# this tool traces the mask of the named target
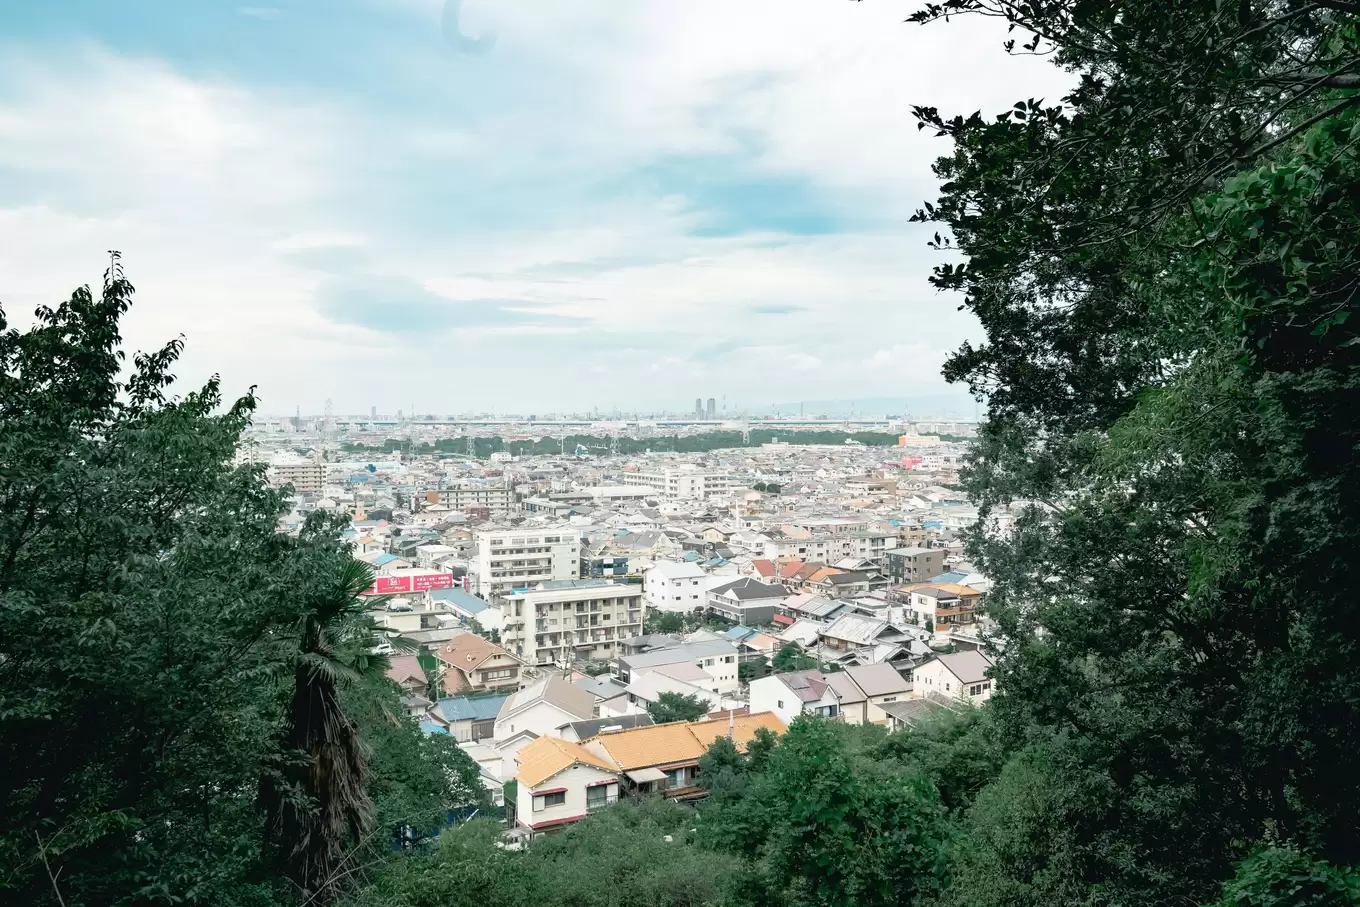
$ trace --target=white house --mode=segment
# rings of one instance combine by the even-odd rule
[[[802,713],[831,718],[841,715],[841,696],[828,684],[824,675],[814,669],[773,675],[753,680],[749,687],[751,712],[774,712],[786,725]]]
[[[495,722],[494,739],[499,741],[526,730],[540,736],[552,736],[557,728],[568,722],[595,717],[595,698],[588,690],[570,683],[555,675],[548,675],[510,696],[503,704]]]
[[[593,811],[618,801],[619,773],[607,762],[578,743],[550,737],[540,737],[522,748],[517,755],[516,823],[534,833],[578,821]]]
[[[704,606],[706,590],[710,584],[708,575],[698,566],[692,563],[658,562],[644,574],[644,595],[649,609],[671,612],[688,612]]]
[[[752,711],[773,711],[787,723],[801,713],[839,719],[854,724],[868,723],[890,725],[891,717],[881,706],[907,699],[913,686],[888,664],[849,666],[843,671],[826,674],[813,670],[777,674],[752,681],[750,685],[750,706]]]
[[[913,695],[924,698],[932,692],[946,697],[962,699],[974,702],[983,702],[991,697],[994,684],[987,675],[994,662],[980,651],[963,651],[952,654],[939,654],[916,666],[913,671]]]

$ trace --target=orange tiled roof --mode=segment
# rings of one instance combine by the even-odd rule
[[[597,753],[601,751],[623,772],[654,766],[697,761],[717,738],[729,732],[729,717],[725,717],[691,722],[674,722],[613,732],[595,737],[588,742]],[[740,750],[755,736],[756,729],[764,727],[779,735],[785,728],[779,717],[770,711],[753,715],[738,715],[732,721],[733,739]]]
[[[981,596],[982,593],[973,588],[954,583],[933,584],[941,590],[955,595],[971,597],[976,596]]]
[[[764,728],[777,735],[784,733],[785,727],[779,716],[772,712],[763,712],[736,717],[733,722],[733,740],[739,750],[744,750],[746,746],[755,736],[758,729]],[[707,749],[719,736],[725,736],[729,729],[729,721],[727,717],[691,723],[689,726],[696,739]]]
[[[579,744],[552,737],[543,736],[534,740],[522,748],[515,757],[520,769],[516,775],[517,781],[531,788],[578,763],[588,765],[611,773],[617,771],[601,758]]]

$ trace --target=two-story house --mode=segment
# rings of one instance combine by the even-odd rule
[[[776,674],[755,680],[750,683],[750,706],[753,711],[772,711],[787,723],[802,714],[842,720],[848,723],[890,725],[891,717],[881,706],[909,698],[913,685],[888,663],[849,666],[842,671],[827,673],[811,670]]]
[[[988,674],[994,663],[984,652],[974,650],[947,654],[939,654],[929,658],[913,668],[913,694],[923,698],[933,693],[949,698],[961,699],[979,703],[991,698],[994,685]]]
[[[515,809],[515,824],[534,833],[548,833],[583,819],[592,811],[617,801],[619,793],[619,772],[605,759],[578,743],[554,737],[538,737],[525,745],[515,754],[517,787]]]
[[[711,582],[707,573],[695,563],[659,562],[644,573],[644,595],[648,608],[668,612],[690,612],[704,606],[706,591]]]
[[[706,796],[706,791],[695,783],[699,760],[718,736],[729,736],[741,752],[762,728],[778,735],[785,731],[785,723],[772,713],[737,715],[731,715],[691,722],[674,722],[603,733],[585,742],[584,747],[602,758],[621,774],[622,788],[643,793],[661,792],[666,797],[688,799]]]
[[[733,622],[747,626],[762,626],[771,624],[787,592],[780,586],[764,583],[749,577],[743,577],[714,587],[707,592],[706,605],[711,611]]]
[[[455,637],[435,652],[435,657],[443,668],[441,679],[445,694],[514,690],[519,688],[522,662],[504,648],[472,633],[465,633]]]
[[[982,598],[982,593],[970,587],[953,583],[942,584],[915,588],[908,593],[909,599],[907,610],[908,619],[914,624],[933,627],[936,632],[945,632],[954,627],[967,628],[976,622],[978,605]]]
[[[588,689],[570,683],[557,675],[548,675],[512,695],[505,701],[496,717],[494,737],[500,741],[518,733],[529,732],[538,736],[553,736],[557,728],[567,723],[596,717],[596,698]]]
[[[672,665],[692,665],[702,670],[706,678],[701,680],[696,678],[688,681],[719,694],[733,694],[739,689],[738,666],[739,651],[736,645],[727,639],[714,639],[654,649],[639,654],[620,657],[616,662],[616,672],[620,681],[626,685],[632,682],[633,674]]]

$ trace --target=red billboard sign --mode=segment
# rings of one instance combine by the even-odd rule
[[[426,573],[376,577],[375,582],[364,594],[377,595],[400,594],[440,589],[452,589],[455,585],[455,579],[451,573]]]
[[[455,583],[452,574],[443,573],[419,575],[411,577],[412,583],[412,591],[422,591],[440,589],[452,589]]]

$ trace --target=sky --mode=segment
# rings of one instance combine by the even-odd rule
[[[952,113],[1001,110],[1026,97],[1058,97],[1063,75],[1042,61],[1005,55],[1003,27],[976,19],[922,27],[904,22],[916,0],[250,0],[68,0],[0,4],[0,304],[15,324],[100,278],[115,248],[138,295],[123,329],[129,348],[150,349],[182,334],[181,388],[219,373],[229,395],[257,385],[264,412],[368,412],[691,410],[695,397],[724,397],[731,412],[803,399],[931,398],[940,414],[973,412],[971,398],[939,377],[948,351],[981,332],[974,318],[925,282],[937,256],[909,215],[938,188],[930,163],[949,148],[911,118],[915,103]]]

